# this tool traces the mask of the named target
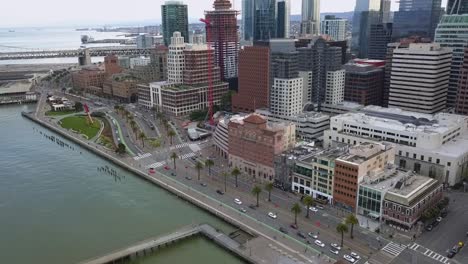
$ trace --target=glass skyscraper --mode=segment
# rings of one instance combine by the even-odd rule
[[[353,20],[352,39],[352,43],[351,47],[353,52],[360,58],[367,58],[368,54],[368,41],[370,33],[370,27],[372,24],[376,24],[380,22],[381,11],[381,0],[357,0],[356,3],[354,15]]]
[[[242,4],[243,8],[242,12],[243,20],[243,36],[244,40],[268,40],[274,38],[289,38],[290,16],[290,0],[243,0]]]
[[[320,34],[320,0],[302,0],[302,13],[301,30],[300,32],[302,36],[309,35],[316,35]]]
[[[432,40],[434,39],[434,34],[442,12],[441,4],[441,0],[400,0],[399,11],[395,13],[394,17],[393,34],[393,39],[396,40],[411,36],[417,36],[429,38]]]
[[[171,38],[176,31],[181,32],[182,37],[184,37],[185,42],[189,42],[188,17],[188,11],[187,6],[181,1],[166,1],[164,5],[161,6],[162,20],[162,28],[164,43],[167,47],[171,42]]]
[[[446,13],[450,15],[455,14],[461,15],[462,14],[468,14],[468,0],[448,0],[447,6]]]

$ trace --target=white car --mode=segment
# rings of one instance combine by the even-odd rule
[[[270,213],[269,211],[268,216],[274,219],[278,218],[277,217],[277,215],[275,213],[271,212]]]
[[[318,235],[311,232],[309,232],[308,235],[313,238],[316,239],[318,238]]]
[[[309,210],[311,210],[313,212],[318,212],[318,209],[314,207],[310,207]]]
[[[315,240],[315,242],[314,242],[317,246],[321,247],[325,247],[325,244],[319,240]]]
[[[331,243],[330,246],[335,249],[337,250],[341,250],[341,248],[338,244],[334,243]]]
[[[360,258],[360,257],[357,253],[353,252],[350,253],[351,257],[352,257],[357,260],[361,259]]]
[[[242,203],[242,201],[240,199],[236,198],[235,197],[234,201],[236,204],[241,205]]]
[[[352,263],[354,263],[356,260],[352,257],[348,255],[344,255],[343,258],[348,261]]]
[[[339,251],[335,249],[330,249],[330,252],[336,255],[340,254],[339,253]]]

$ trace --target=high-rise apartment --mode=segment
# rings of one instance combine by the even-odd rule
[[[464,51],[468,44],[468,13],[463,15],[444,15],[437,27],[435,35],[435,42],[440,44],[441,47],[446,47],[452,49],[453,54],[447,99],[447,106],[451,108],[455,107],[457,97],[458,83],[463,65]]]
[[[321,34],[329,35],[334,41],[341,41],[346,40],[346,33],[347,19],[337,18],[336,17],[331,15],[327,15],[323,21],[321,23]]]
[[[410,111],[431,114],[439,112],[446,109],[447,94],[452,56],[451,50],[447,48],[442,48],[439,44],[427,43],[423,44],[411,43],[408,48],[398,48],[393,50],[392,66],[391,71],[389,102],[389,107],[395,107]]]
[[[164,5],[161,6],[162,27],[162,31],[164,40],[164,44],[168,47],[171,42],[171,38],[174,32],[180,32],[182,37],[186,40],[189,41],[188,18],[188,10],[187,6],[181,1],[170,0],[172,1],[166,1]]]
[[[370,33],[370,26],[373,24],[379,23],[381,19],[380,18],[381,0],[357,0],[354,12],[352,32],[352,42],[351,47],[353,52],[360,58],[367,58],[369,49],[368,45],[368,41]]]
[[[237,25],[237,16],[239,12],[231,9],[232,6],[230,0],[214,0],[214,11],[206,11],[205,14],[206,20],[210,22],[209,28],[210,26],[211,34],[207,38],[207,42],[211,44],[215,51],[215,61],[220,68],[222,73],[222,79],[227,80],[238,76],[238,65],[239,43]]]
[[[394,17],[393,34],[393,39],[396,40],[412,36],[416,36],[434,39],[434,34],[442,12],[441,4],[441,0],[399,0],[399,11],[395,13]]]
[[[185,65],[185,61],[184,50],[186,45],[184,41],[184,37],[182,36],[180,32],[174,32],[170,42],[167,60],[168,60],[168,80],[170,83],[179,84],[183,83],[183,73]]]
[[[446,14],[450,15],[454,15],[456,14],[460,15],[464,14],[468,14],[468,1],[466,0],[448,0],[446,11]]]
[[[301,31],[300,29],[301,36],[309,36],[320,35],[320,0],[302,0],[302,12]]]

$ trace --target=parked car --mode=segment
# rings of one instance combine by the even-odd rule
[[[239,208],[239,211],[243,213],[246,213],[247,211],[247,210],[243,208]]]
[[[438,222],[441,222],[442,220],[442,216],[441,218],[440,216],[436,218],[437,223]]]
[[[206,187],[208,185],[205,183],[200,183],[201,186]]]
[[[452,258],[457,254],[451,250],[449,250],[446,256],[449,258]]]
[[[333,249],[330,249],[330,252],[336,255],[340,254],[339,253],[339,251],[335,249],[331,248]]]
[[[286,228],[282,227],[281,228],[280,226],[279,231],[285,234],[288,234],[288,232]]]
[[[276,219],[277,217],[277,215],[275,213],[271,212],[269,212],[268,215],[270,218]]]
[[[301,238],[306,239],[306,234],[304,234],[304,233],[299,231],[298,233],[297,231],[297,235]]]
[[[310,207],[309,210],[311,210],[313,212],[318,212],[318,209],[315,207]]]
[[[437,226],[440,222],[439,222],[436,220],[435,219],[432,223],[433,228]]]
[[[353,252],[350,253],[351,257],[352,257],[357,260],[361,259],[360,258],[360,257],[357,253]]]
[[[331,243],[330,246],[335,249],[337,250],[341,250],[341,248],[338,244],[334,243]]]
[[[221,195],[225,194],[224,193],[224,192],[218,189],[217,191],[216,189],[216,193],[220,194]]]
[[[433,226],[430,224],[431,225],[427,225],[425,229],[428,231],[432,231],[433,230]]]
[[[316,208],[322,210],[324,210],[324,207],[321,205],[316,205]]]
[[[308,235],[313,238],[316,239],[318,238],[318,235],[311,232],[309,232]]]
[[[314,243],[318,246],[323,248],[324,246],[325,248],[325,244],[319,240],[315,240],[315,242]]]
[[[189,176],[184,177],[188,180],[192,180],[193,179]]]
[[[352,257],[348,255],[347,256],[346,254],[342,257],[349,262],[354,263],[356,260]]]
[[[250,204],[249,207],[250,209],[255,210],[256,209],[256,205],[252,204]]]
[[[441,213],[441,217],[445,218],[448,214],[448,213],[447,209],[443,208],[445,209],[442,209]]]
[[[242,201],[240,199],[236,198],[235,197],[234,201],[236,204],[241,205],[242,203]]]

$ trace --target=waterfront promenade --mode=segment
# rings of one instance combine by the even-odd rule
[[[273,263],[281,259],[283,263],[331,263],[333,260],[316,251],[303,243],[286,236],[279,236],[276,230],[253,218],[245,214],[241,214],[235,209],[176,180],[159,173],[152,175],[148,175],[146,171],[132,167],[123,159],[112,151],[103,149],[103,147],[87,141],[72,133],[60,127],[55,123],[38,112],[37,116],[33,113],[28,114],[24,113],[23,115],[32,120],[54,131],[118,165],[155,184],[200,207],[251,234],[258,237],[248,242],[244,250],[250,254],[256,263],[263,263],[269,260]]]

